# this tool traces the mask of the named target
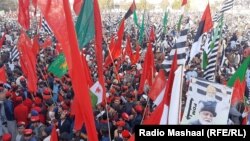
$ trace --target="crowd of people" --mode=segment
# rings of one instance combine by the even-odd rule
[[[45,32],[37,32],[37,26],[38,20],[32,19],[32,24],[31,28],[27,33],[31,39],[37,33],[41,34],[39,42],[41,46],[48,36],[53,41],[51,45],[45,48],[41,48],[37,58],[37,64],[38,88],[36,93],[30,93],[27,87],[27,80],[22,71],[18,58],[12,59],[10,55],[12,49],[16,47],[20,33],[20,27],[17,21],[17,14],[14,12],[8,12],[0,17],[0,38],[5,34],[5,40],[1,49],[0,68],[5,67],[7,78],[7,82],[0,82],[0,140],[7,141],[49,141],[51,136],[52,129],[55,127],[60,141],[72,141],[89,140],[86,131],[84,124],[80,131],[74,130],[74,118],[71,107],[74,94],[69,74],[65,74],[62,78],[58,78],[48,71],[48,67],[60,53],[56,48],[56,40],[53,35],[49,35]],[[151,25],[155,27],[156,38],[153,44],[153,49],[156,72],[164,68],[161,64],[170,52],[178,36],[176,15],[171,13],[168,20],[167,33],[163,34],[162,21],[163,13],[159,14],[149,13],[145,21],[145,36],[140,49],[140,58],[136,64],[131,65],[131,60],[126,57],[124,61],[121,58],[117,59],[110,65],[104,68],[105,84],[106,91],[109,96],[106,103],[97,104],[94,108],[94,114],[99,140],[104,141],[114,140],[117,141],[125,141],[129,139],[134,132],[134,127],[141,124],[143,120],[148,118],[153,110],[153,102],[148,98],[149,87],[145,87],[143,93],[138,93],[144,58],[147,46],[148,35]],[[226,21],[223,27],[223,35],[220,41],[219,48],[218,63],[216,73],[216,83],[226,84],[227,80],[233,75],[243,60],[243,51],[249,47],[250,36],[249,17],[242,15],[232,15],[225,18],[225,20],[234,18],[236,21]],[[105,14],[103,17],[103,53],[106,58],[109,54],[108,49],[111,37],[116,34],[120,20],[123,14]],[[182,110],[184,110],[187,89],[191,77],[203,77],[204,70],[201,68],[202,56],[200,52],[192,61],[192,63],[187,65],[185,69],[185,80],[183,84],[183,106]],[[94,44],[91,41],[83,51],[89,66],[92,78],[94,82],[98,80],[95,58]],[[133,51],[136,51],[136,43],[138,40],[139,30],[134,24],[132,18],[129,18],[126,27],[122,48],[124,49],[126,45],[126,36],[130,34]],[[230,124],[241,124],[243,115],[248,116],[249,112],[244,112],[244,108],[247,104],[240,103],[233,107],[229,114]],[[189,19],[192,23],[187,43],[190,51],[197,26],[200,13],[190,13]],[[245,96],[249,98],[250,82],[250,78],[246,78],[246,89]],[[221,61],[223,57],[225,53],[225,61]],[[118,71],[119,79],[117,78],[116,71]],[[138,17],[140,22],[142,17]],[[165,75],[168,76],[168,71]]]

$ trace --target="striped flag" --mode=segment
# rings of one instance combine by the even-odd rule
[[[220,19],[222,18],[223,13],[231,9],[232,7],[233,9],[234,1],[235,0],[225,0],[222,4],[221,10],[216,12],[213,18],[213,22],[217,22],[221,20]]]
[[[235,0],[225,0],[222,5],[222,7],[220,11],[220,12],[224,12],[229,10],[233,7],[234,1]]]
[[[18,50],[16,46],[15,45],[12,49],[11,47],[9,60],[10,61],[12,62],[17,59],[18,61],[19,57],[19,53]]]
[[[53,35],[53,33],[51,29],[44,18],[42,18],[42,24],[41,22],[42,28],[40,29],[49,35]]]
[[[217,55],[219,47],[219,43],[221,31],[223,22],[221,21],[224,19],[221,19],[220,25],[218,25],[214,32],[212,41],[210,42],[210,46],[208,54],[208,65],[207,65],[205,70],[204,73],[204,78],[210,81],[215,81],[215,75],[217,60]]]
[[[188,30],[189,29],[183,29],[185,30],[181,31],[180,35],[170,53],[169,56],[165,56],[165,59],[162,64],[164,68],[168,71],[169,71],[172,64],[172,62],[175,52],[176,49],[177,51],[177,64],[180,65],[185,65],[186,61],[186,54],[188,47],[186,45]]]

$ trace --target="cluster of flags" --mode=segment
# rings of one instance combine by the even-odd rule
[[[32,3],[35,7],[40,9],[42,16],[41,28],[49,35],[54,35],[60,44],[62,52],[49,67],[48,70],[60,78],[67,72],[69,72],[75,94],[73,105],[75,118],[75,129],[79,131],[85,122],[89,140],[97,140],[93,114],[92,107],[102,102],[106,102],[106,94],[104,85],[102,45],[102,23],[98,0],[74,0],[74,10],[78,17],[76,24],[74,25],[68,0],[60,0],[56,1],[46,0],[33,0]],[[185,65],[187,57],[187,39],[188,29],[182,30],[173,48],[162,64],[169,73],[168,79],[166,80],[164,72],[160,71],[156,77],[154,76],[155,72],[154,63],[154,55],[152,51],[152,43],[155,39],[154,28],[151,28],[150,36],[148,46],[143,65],[143,70],[140,81],[139,94],[143,93],[144,85],[147,84],[152,88],[148,96],[153,100],[156,107],[150,117],[144,120],[143,124],[180,124],[180,108],[183,78],[183,66]],[[144,22],[145,10],[144,12],[141,25],[139,25],[136,13],[136,6],[134,0],[129,9],[121,20],[117,34],[118,38],[116,41],[112,36],[109,48],[109,54],[105,61],[106,66],[113,64],[115,59],[127,55],[133,63],[131,64],[136,64],[140,56],[139,50],[144,38],[144,33],[145,27]],[[19,38],[18,47],[11,48],[10,60],[20,59],[21,66],[24,73],[28,80],[28,87],[29,91],[34,92],[37,90],[36,86],[37,82],[36,69],[36,56],[39,49],[38,36],[34,37],[33,43],[23,30]],[[216,28],[211,40],[207,54],[207,58],[204,75],[207,80],[214,80],[217,54],[218,50],[218,43],[220,38],[222,23]],[[190,61],[200,52],[202,35],[211,31],[213,25],[209,4],[208,4],[204,12],[195,36],[190,55]],[[127,36],[127,46],[123,55],[121,46],[124,33],[125,21],[133,14],[135,25],[139,28],[140,34],[136,49],[136,54],[134,55],[131,47],[130,38]],[[85,48],[92,40],[95,44],[96,61],[98,72],[98,81],[93,83],[87,63],[84,54],[81,54],[80,49]],[[235,93],[243,93],[242,84],[247,67],[249,63],[249,57],[243,63],[235,74],[228,82],[228,86],[235,86]],[[25,31],[30,28],[29,1],[25,0],[19,0],[19,8],[18,21]],[[213,21],[218,21],[223,13],[233,7],[234,0],[225,0],[222,5],[221,9],[215,17]],[[168,12],[165,11],[163,21],[163,33],[167,32],[166,26],[168,21]],[[0,70],[0,81],[6,81],[6,76],[3,66]],[[182,0],[182,6],[187,5],[187,0]],[[237,100],[243,97],[236,94]],[[0,41],[1,45],[4,39],[4,35]],[[81,95],[85,93],[90,93],[90,95]],[[179,21],[181,24],[182,15]],[[180,24],[177,28],[180,29]]]

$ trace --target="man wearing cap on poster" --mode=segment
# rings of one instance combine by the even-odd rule
[[[23,132],[25,128],[25,122],[20,121],[20,122],[17,123],[17,134],[15,140],[16,141],[20,141],[24,140]]]
[[[217,113],[215,112],[217,103],[216,101],[200,101],[201,106],[198,117],[198,120],[196,120],[189,123],[192,125],[209,125],[213,124],[213,120],[215,116],[216,118]]]

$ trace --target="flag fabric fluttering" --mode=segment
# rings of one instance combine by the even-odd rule
[[[3,83],[7,82],[7,78],[6,74],[5,67],[1,67],[0,70],[0,82],[5,82]]]
[[[182,20],[183,18],[183,14],[181,14],[179,18],[177,26],[177,30],[180,31],[181,27]]]
[[[44,32],[49,35],[53,35],[53,33],[51,29],[48,24],[44,18],[43,16],[41,23],[41,30]]]
[[[150,42],[148,45],[147,52],[145,56],[143,67],[143,71],[141,76],[138,92],[138,94],[142,94],[144,92],[144,88],[145,82],[148,82],[148,85],[151,86],[152,86],[154,74],[154,55],[152,51],[152,45]]]
[[[103,101],[103,89],[100,83],[99,82],[98,80],[90,89],[91,98],[92,102],[92,106],[94,107],[99,104]]]
[[[125,51],[125,55],[129,56],[130,60],[133,60],[133,54],[130,40],[130,36],[128,35],[127,37],[127,41]]]
[[[79,15],[82,5],[84,2],[84,0],[74,0],[73,6],[74,12],[77,14],[75,15]]]
[[[50,141],[59,141],[57,131],[56,130],[56,126],[54,125],[52,129]]]
[[[19,54],[18,50],[16,46],[15,46],[11,48],[10,52],[10,56],[9,60],[10,62],[14,62],[14,61],[19,59]]]
[[[55,1],[49,0],[38,0],[38,6],[45,18],[61,46],[67,62],[70,77],[71,77],[73,89],[75,94],[74,100],[75,106],[75,125],[78,125],[78,128],[75,128],[75,130],[80,130],[84,121],[87,132],[88,138],[90,140],[97,141],[98,139],[94,119],[93,113],[91,103],[91,99],[89,94],[89,89],[87,85],[86,75],[80,70],[84,70],[83,63],[82,63],[80,54],[75,30],[70,9],[69,0],[59,0]]]
[[[75,27],[77,35],[79,47],[82,49],[83,48],[93,39],[95,35],[95,31],[94,16],[93,1],[91,0],[85,0],[83,4],[79,15],[76,22]]]
[[[182,0],[182,2],[181,6],[183,6],[187,4],[187,0]]]
[[[230,10],[232,7],[233,9],[234,1],[235,0],[225,0],[222,5],[222,7],[220,11],[220,12],[224,12]]]
[[[5,37],[6,33],[4,33],[0,40],[0,49],[1,49],[3,44],[5,40]]]
[[[167,81],[165,91],[163,95],[161,91],[161,94],[157,96],[159,97],[162,96],[162,97],[159,101],[160,103],[151,114],[150,117],[149,117],[143,121],[143,124],[150,125],[155,125],[153,124],[160,125],[166,125],[168,122],[169,109],[171,97],[171,94],[173,86],[175,74],[174,74],[177,69],[177,55],[176,51],[173,60],[173,61],[169,75],[169,77]],[[156,100],[158,99],[157,97]]]
[[[200,20],[199,26],[197,30],[197,32],[194,39],[194,42],[191,49],[190,56],[190,60],[188,61],[192,61],[192,60],[195,56],[197,54],[200,52],[201,45],[202,35],[207,32],[213,27],[213,23],[211,17],[210,8],[209,4],[208,4],[203,14],[201,21]]]
[[[170,125],[176,125],[180,124],[181,107],[180,105],[181,105],[182,88],[183,70],[183,66],[179,66],[175,72],[175,74],[171,96],[169,108],[169,112],[168,123]]]
[[[144,11],[142,19],[142,21],[139,32],[140,33],[139,36],[139,43],[142,47],[142,45],[144,38],[144,27],[145,29],[144,21],[145,11]]]
[[[156,100],[158,96],[159,96],[166,86],[166,78],[165,73],[163,69],[161,69],[156,77],[151,89],[152,90],[150,90],[148,95],[151,100],[154,101]],[[155,104],[158,105],[160,104]]]
[[[135,0],[133,0],[133,2],[128,10],[124,16],[125,21],[127,18],[128,18],[134,13],[136,9]]]
[[[53,62],[49,65],[48,70],[49,72],[53,73],[56,77],[60,78],[67,73],[68,69],[67,64],[65,58],[66,57],[62,54],[61,54],[57,56]]]
[[[30,27],[30,22],[29,7],[30,1],[28,0],[18,0],[18,6],[19,4],[18,9],[18,21],[21,26],[26,30],[28,30]]]
[[[221,10],[216,12],[213,18],[213,22],[218,22],[222,17],[223,13],[231,9],[232,7],[233,9],[234,1],[235,0],[224,0],[223,4],[222,2]]]
[[[249,65],[250,61],[250,56],[246,57],[248,58],[245,58],[243,62],[237,70],[230,78],[227,83],[227,86],[232,87],[233,87],[234,84],[237,79],[239,79],[241,82],[245,80],[245,77],[246,71]]]
[[[170,12],[165,12],[164,15],[163,22],[163,26],[164,30],[163,28],[163,33],[165,33],[166,35],[167,29],[168,17],[168,13]]]
[[[138,22],[138,18],[137,15],[136,10],[134,10],[133,15],[133,20],[135,24],[139,29],[140,27],[140,26]]]
[[[222,18],[220,23],[216,28],[213,35],[211,36],[213,37],[212,40],[209,44],[210,44],[208,54],[207,61],[207,65],[204,70],[204,78],[210,81],[215,81],[215,74],[216,70],[217,58],[218,54],[219,46],[220,35],[222,31],[222,29],[223,21],[222,23],[223,18]]]
[[[185,65],[186,61],[186,55],[187,55],[186,53],[188,48],[186,44],[187,39],[188,29],[183,29],[185,30],[181,31],[180,35],[176,42],[176,43],[172,49],[171,50],[169,56],[165,56],[165,59],[162,64],[163,66],[166,70],[167,71],[169,71],[171,67],[174,55],[175,55],[175,51],[177,50],[177,64],[180,65]]]
[[[240,79],[237,79],[234,84],[233,92],[231,100],[231,105],[234,106],[240,102],[244,102],[244,95],[245,91],[246,81],[242,81],[241,83]]]
[[[33,93],[35,93],[37,90],[37,84],[38,78],[37,80],[36,66],[37,60],[36,62],[36,57],[32,50],[32,44],[30,39],[26,34],[24,31],[22,31],[18,40],[18,49],[21,54],[21,58],[23,62],[24,60],[23,65],[25,65],[20,67],[24,67],[24,70],[26,70],[27,84],[28,90]]]

